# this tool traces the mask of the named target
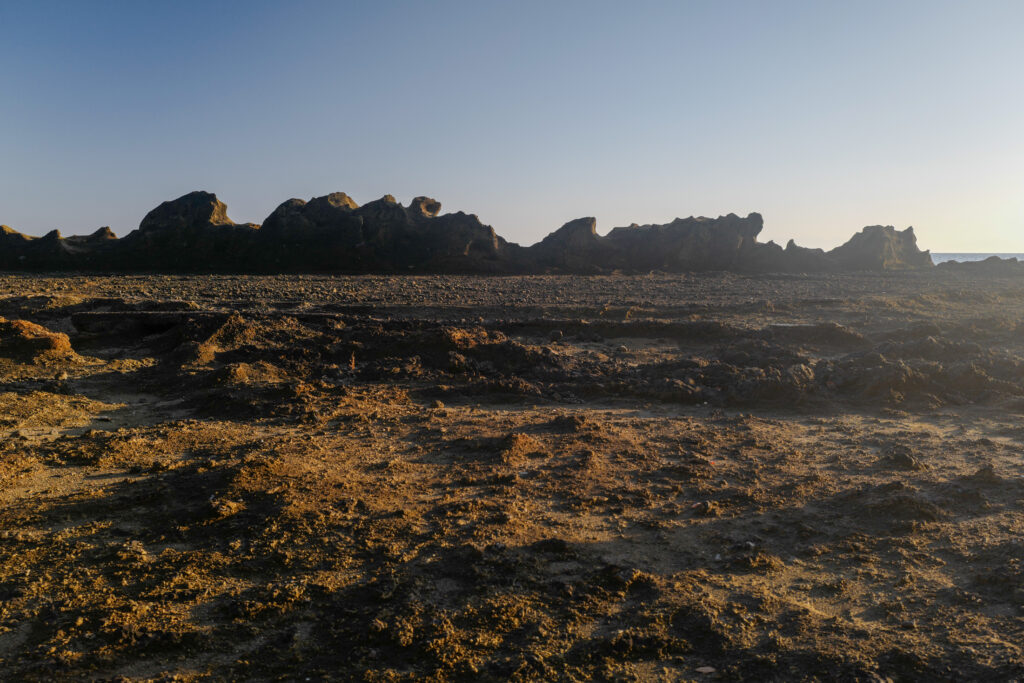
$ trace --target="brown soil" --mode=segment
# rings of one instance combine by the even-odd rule
[[[561,277],[1,277],[0,314],[20,333],[53,345],[37,353],[0,343],[0,677],[6,680],[196,680],[1007,680],[1024,677],[1024,280],[910,272],[902,275]]]

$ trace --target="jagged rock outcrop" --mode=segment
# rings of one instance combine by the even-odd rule
[[[930,254],[918,250],[913,230],[896,231],[893,227],[870,226],[833,251],[801,248],[791,241],[785,248],[756,240],[763,227],[762,215],[678,218],[668,224],[621,227],[599,236],[594,217],[572,220],[529,248],[507,242],[474,215],[462,213],[440,214],[441,203],[427,197],[417,197],[406,207],[389,194],[361,206],[345,193],[338,192],[308,200],[290,199],[278,206],[262,225],[235,223],[228,217],[226,205],[209,192],[193,192],[156,207],[144,217],[138,229],[119,239],[106,227],[88,236],[64,238],[55,230],[40,238],[25,236],[4,225],[0,231],[0,268],[11,270],[47,270],[277,273],[282,272],[414,273],[578,273],[727,270],[742,272],[914,269],[932,266]]]
[[[837,268],[844,270],[880,270],[911,269],[932,266],[930,252],[919,250],[916,243],[916,237],[911,226],[900,232],[892,226],[876,226],[867,226],[844,244],[828,252],[828,256]]]
[[[232,226],[236,224],[227,217],[227,206],[216,198],[214,194],[202,191],[195,191],[172,201],[165,201],[146,215],[140,223],[139,231],[143,233],[168,230],[178,231],[192,229],[201,229],[214,226]]]
[[[313,198],[308,202],[296,198],[290,199],[278,206],[264,222],[261,228],[265,235],[270,235],[294,238],[309,232],[338,226],[352,216],[352,211],[359,208],[358,204],[343,192],[337,192],[325,196]]]
[[[345,193],[338,192],[306,201],[296,198],[290,199],[278,206],[263,223],[256,240],[264,247],[257,266],[261,271],[276,270],[281,271],[302,270],[302,263],[308,270],[330,270],[346,260],[357,260],[355,254],[362,240],[362,220],[352,213],[360,206]]]
[[[253,224],[235,224],[227,215],[227,206],[212,193],[197,191],[185,195],[175,200],[162,203],[143,218],[138,230],[128,234],[109,255],[110,268],[119,271],[133,270],[183,272],[245,272],[252,267],[252,248],[253,236],[260,226]]]
[[[417,197],[405,208],[390,195],[360,206],[342,192],[306,201],[291,199],[278,206],[264,223],[255,241],[263,258],[257,259],[261,271],[289,271],[304,270],[350,272],[459,272],[498,272],[499,251],[504,243],[490,226],[485,226],[474,216],[461,213],[438,215],[442,204],[431,198]]]
[[[668,224],[635,226],[615,228],[606,237],[612,245],[622,268],[641,270],[660,270],[672,272],[702,270],[754,270],[766,246],[757,242],[757,236],[764,227],[761,214],[751,213],[745,219],[733,214],[713,219],[703,217],[677,218]]]
[[[6,226],[0,226],[0,268],[11,270],[77,270],[92,259],[92,237],[77,237],[63,238],[58,229],[52,230],[42,237],[33,237],[24,235]]]
[[[826,266],[827,260],[825,251],[821,249],[801,247],[794,242],[791,238],[782,253],[781,261],[789,266],[789,269],[800,272],[811,272],[823,270]]]
[[[759,270],[760,261],[767,259],[768,245],[757,243],[756,238],[763,226],[762,216],[755,213],[744,218],[731,214],[717,219],[703,218],[678,218],[668,224],[621,227],[615,228],[604,237],[597,234],[595,218],[581,218],[569,222],[537,244],[527,248],[528,260],[543,269],[573,272],[640,271],[659,270],[669,272],[701,270]]]

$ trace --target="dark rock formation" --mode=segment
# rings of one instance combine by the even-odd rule
[[[0,267],[7,270],[23,268],[30,265],[26,263],[27,257],[26,250],[32,238],[25,235],[5,225],[0,225]]]
[[[624,262],[643,270],[685,271],[694,270],[748,270],[753,268],[758,256],[757,252],[765,247],[756,240],[763,227],[761,214],[753,213],[744,218],[731,214],[717,219],[699,218],[676,219],[668,224],[612,229],[607,238],[624,257]]]
[[[607,270],[614,255],[611,245],[596,233],[596,218],[588,217],[570,221],[538,243],[527,249],[522,256],[524,265],[533,264],[538,270],[551,270],[586,273]]]
[[[226,205],[218,200],[214,194],[205,192],[192,192],[177,199],[163,203],[144,217],[138,230],[128,234],[110,252],[106,260],[110,270],[123,271],[215,272],[220,271],[244,272],[251,268],[250,254],[252,239],[259,226],[252,224],[236,224],[228,218]]]
[[[792,270],[806,272],[822,270],[827,260],[824,250],[820,249],[814,249],[798,246],[794,240],[790,239],[782,253],[781,262],[786,263]]]
[[[673,272],[699,270],[755,270],[760,256],[766,246],[757,242],[757,236],[763,228],[763,220],[760,214],[753,213],[744,218],[732,214],[714,219],[700,217],[675,220],[668,224],[612,229],[607,238],[622,256],[626,267],[644,270],[661,270]]]
[[[637,271],[660,270],[670,272],[701,270],[759,270],[760,261],[769,259],[766,249],[768,245],[757,243],[756,238],[763,226],[762,216],[755,213],[744,218],[731,214],[717,219],[701,218],[676,219],[669,224],[621,227],[613,229],[606,237],[597,235],[595,218],[582,218],[571,221],[539,243],[526,249],[528,261],[541,269],[570,272]]]
[[[1015,257],[1004,258],[993,255],[983,260],[977,261],[960,262],[951,260],[939,263],[937,267],[949,272],[957,272],[995,276],[1018,276],[1024,274],[1024,262],[1020,261]]]
[[[140,223],[139,231],[143,233],[167,230],[179,231],[193,229],[200,229],[216,226],[232,226],[236,224],[228,218],[226,205],[218,200],[214,194],[196,190],[173,201],[165,201],[146,215]]]
[[[922,252],[917,248],[915,235],[912,226],[903,231],[898,231],[892,226],[868,226],[852,237],[848,242],[828,252],[830,258],[840,270],[876,270],[911,269],[932,266],[932,260],[929,251]]]
[[[358,204],[344,193],[339,192],[311,199],[308,203],[300,199],[293,198],[279,205],[264,222],[262,228],[265,234],[269,234],[296,237],[298,233],[307,232],[338,225],[352,216],[352,211],[359,208]]]
[[[280,271],[398,272],[499,272],[497,263],[501,247],[506,244],[491,228],[480,223],[476,217],[460,213],[438,216],[441,204],[430,198],[418,197],[406,208],[389,195],[361,207],[342,192],[304,202],[296,198],[284,202],[268,217],[255,239],[255,268],[261,272]]]
[[[163,203],[144,217],[138,229],[119,239],[106,227],[88,236],[64,238],[55,230],[40,238],[27,237],[3,225],[0,235],[0,269],[46,270],[276,273],[280,272],[423,273],[577,273],[726,270],[742,272],[912,269],[932,266],[929,253],[918,250],[912,228],[900,232],[891,227],[871,226],[831,252],[801,248],[790,241],[786,248],[756,240],[764,225],[760,215],[676,219],[668,224],[621,227],[599,236],[594,218],[576,218],[530,248],[508,243],[471,213],[440,214],[441,203],[427,197],[417,197],[406,207],[389,195],[361,206],[341,191],[306,201],[292,198],[278,206],[262,225],[236,224],[227,216],[227,207],[209,192],[195,192]]]
[[[732,214],[714,219],[700,217],[675,220],[667,224],[614,228],[605,238],[597,235],[595,218],[583,218],[572,221],[527,250],[526,262],[542,270],[567,272],[646,271],[658,270],[669,272],[720,270],[746,272],[916,269],[931,267],[930,253],[918,250],[912,227],[900,233],[891,227],[867,227],[844,245],[829,252],[799,247],[791,239],[784,250],[773,242],[761,243],[756,240],[764,225],[761,214],[753,213],[744,218]]]

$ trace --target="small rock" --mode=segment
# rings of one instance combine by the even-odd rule
[[[898,445],[887,449],[884,455],[884,462],[894,469],[910,471],[923,471],[928,469],[927,465],[923,463],[914,456],[911,449],[902,445]]]

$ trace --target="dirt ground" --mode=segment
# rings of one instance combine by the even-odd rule
[[[980,279],[947,273],[812,276],[656,275],[637,277],[52,277],[0,275],[0,317],[19,322],[0,338],[0,678],[7,680],[698,680],[1014,680],[1024,672],[1024,279]]]

